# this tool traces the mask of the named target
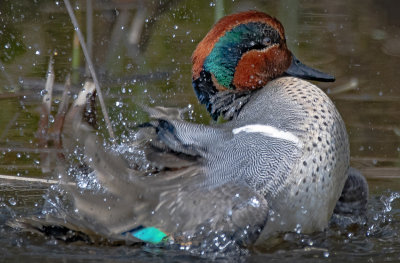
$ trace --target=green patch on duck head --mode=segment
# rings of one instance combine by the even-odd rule
[[[235,89],[233,82],[236,67],[242,56],[246,52],[253,49],[262,49],[266,47],[265,43],[262,41],[267,37],[271,37],[272,43],[276,43],[280,41],[279,34],[275,29],[263,23],[251,22],[246,24],[241,24],[226,32],[214,46],[210,53],[206,58],[203,66],[204,70],[214,75],[219,85],[229,89]]]

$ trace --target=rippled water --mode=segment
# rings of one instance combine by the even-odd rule
[[[280,19],[285,26],[289,47],[303,62],[335,75],[337,80],[334,84],[318,84],[330,95],[345,120],[350,137],[352,165],[361,170],[368,180],[370,191],[368,220],[365,226],[353,226],[347,229],[331,227],[324,232],[308,236],[290,233],[281,236],[272,241],[268,251],[245,253],[241,256],[225,254],[207,255],[221,261],[243,260],[250,261],[272,260],[308,262],[316,259],[367,262],[400,261],[399,197],[400,193],[400,90],[398,83],[400,55],[400,2],[387,0],[383,1],[288,1],[188,1],[131,1],[93,1],[93,56],[106,98],[106,102],[118,136],[126,134],[128,128],[144,120],[145,116],[137,107],[138,103],[192,108],[194,121],[206,123],[210,121],[204,109],[198,104],[191,87],[190,56],[195,46],[212,26],[223,2],[225,14],[250,9],[264,11]],[[56,156],[57,150],[51,144],[48,149],[40,148],[36,132],[38,128],[40,106],[49,56],[54,55],[56,82],[53,99],[53,117],[56,113],[66,76],[74,67],[72,95],[76,94],[84,78],[85,67],[82,54],[74,48],[73,28],[63,3],[59,1],[4,1],[0,5],[2,26],[0,32],[0,101],[3,109],[0,113],[0,174],[34,178],[57,179],[54,170],[55,160],[47,156]],[[78,262],[101,261],[208,261],[191,250],[173,248],[91,245],[80,243],[69,244],[53,239],[19,232],[6,227],[5,222],[15,217],[40,213],[48,183],[29,183],[0,179],[0,256],[9,261],[74,261]],[[141,45],[126,40],[133,21],[144,26],[139,35]],[[74,8],[80,22],[84,26],[86,19],[86,2],[78,1]],[[104,125],[100,119],[99,126],[105,132]]]
[[[282,235],[271,241],[271,245],[267,251],[246,253],[242,255],[218,254],[209,254],[201,257],[199,251],[187,250],[183,247],[166,249],[148,245],[143,247],[125,246],[90,245],[82,243],[72,243],[68,244],[61,241],[11,230],[4,226],[0,228],[1,237],[0,242],[0,253],[3,259],[14,260],[19,263],[23,260],[38,261],[47,260],[52,262],[87,261],[108,261],[119,262],[139,260],[144,261],[152,260],[156,262],[169,261],[185,262],[189,260],[206,261],[212,258],[221,262],[242,261],[253,261],[277,259],[289,262],[296,260],[300,262],[306,262],[310,260],[328,258],[334,262],[351,259],[352,262],[359,262],[388,260],[399,261],[400,207],[399,203],[400,193],[387,190],[377,194],[373,194],[370,199],[367,223],[363,226],[355,225],[346,229],[331,227],[324,232],[307,235],[289,233]],[[1,190],[4,199],[0,205],[1,219],[2,224],[11,217],[21,214],[33,214],[41,212],[36,203],[41,203],[41,197],[45,192],[45,188],[41,185],[33,185],[27,190],[25,184],[20,185],[14,184],[2,184]],[[19,205],[13,205],[17,194]]]

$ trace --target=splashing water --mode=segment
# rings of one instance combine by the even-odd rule
[[[389,213],[392,209],[392,204],[395,200],[400,198],[400,193],[396,192],[392,192],[389,197],[382,196],[381,199],[381,200],[384,205],[384,211],[385,213]]]

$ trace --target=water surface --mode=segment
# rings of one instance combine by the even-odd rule
[[[87,8],[85,1],[76,1],[74,8],[84,33],[93,32],[93,58],[117,135],[124,134],[128,129],[145,118],[137,105],[139,103],[194,108],[193,121],[205,123],[211,122],[206,112],[198,103],[191,86],[191,53],[221,13],[227,14],[250,9],[260,10],[277,17],[284,24],[289,47],[304,63],[335,75],[336,83],[318,83],[330,96],[343,116],[350,136],[352,165],[361,170],[368,180],[371,195],[367,225],[351,229],[331,229],[309,236],[289,234],[282,237],[283,241],[266,253],[253,253],[233,258],[228,255],[218,255],[216,259],[222,261],[242,260],[257,261],[272,259],[305,262],[321,259],[332,261],[343,260],[359,262],[400,261],[399,223],[400,165],[400,90],[398,82],[400,59],[400,2],[394,0],[338,1],[285,0],[279,1],[184,1],[93,1],[93,29],[86,30]],[[37,132],[46,73],[50,55],[54,57],[56,81],[54,88],[52,116],[56,114],[67,74],[72,74],[72,96],[78,92],[83,83],[86,70],[82,53],[74,43],[74,29],[62,1],[3,1],[0,6],[0,101],[2,108],[0,112],[0,174],[34,178],[56,179],[54,158],[46,159],[46,153],[53,155],[58,151],[50,145],[47,149],[40,148]],[[44,195],[49,185],[42,183],[29,183],[0,180],[0,255],[9,261],[55,262],[126,261],[170,261],[207,260],[188,251],[166,250],[149,246],[142,248],[126,246],[99,246],[84,244],[68,244],[54,239],[20,233],[5,226],[6,221],[19,216],[40,213]],[[130,35],[133,24],[139,25],[135,37]],[[99,120],[100,129],[105,131],[103,122]]]

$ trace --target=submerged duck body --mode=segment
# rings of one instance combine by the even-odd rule
[[[85,143],[85,153],[88,164],[105,191],[90,193],[69,185],[64,185],[65,192],[73,199],[73,205],[58,210],[58,215],[46,219],[49,224],[58,224],[87,233],[93,233],[110,238],[140,238],[137,231],[149,228],[158,230],[178,242],[216,243],[215,236],[223,239],[219,244],[233,243],[245,246],[262,243],[275,232],[282,231],[300,231],[306,233],[322,230],[327,226],[345,184],[349,167],[349,145],[346,130],[342,118],[329,98],[316,86],[300,78],[332,82],[333,77],[304,66],[287,49],[282,25],[275,19],[261,12],[251,11],[225,17],[217,23],[198,46],[193,55],[193,85],[200,102],[204,104],[214,119],[221,116],[229,121],[222,124],[204,125],[183,121],[173,109],[147,109],[153,121],[142,125],[136,134],[133,147],[142,158],[128,158],[103,149],[97,137],[86,132],[80,132],[80,140]]]

